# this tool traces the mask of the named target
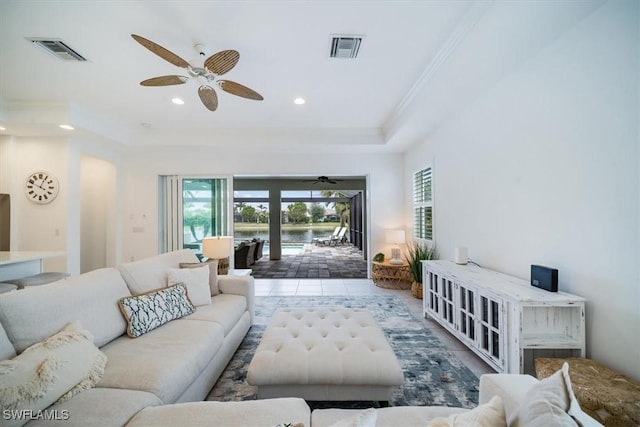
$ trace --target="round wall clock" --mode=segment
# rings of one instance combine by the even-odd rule
[[[58,194],[59,188],[59,183],[57,178],[53,175],[45,171],[35,171],[28,176],[25,183],[25,191],[27,198],[33,202],[40,204],[44,204],[52,202]]]

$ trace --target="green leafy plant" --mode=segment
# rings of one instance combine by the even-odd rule
[[[385,257],[383,253],[378,253],[373,257],[373,261],[378,262],[383,262]]]
[[[406,259],[409,264],[409,268],[416,283],[422,283],[422,265],[421,261],[436,259],[437,255],[435,244],[430,245],[414,239],[408,246]]]

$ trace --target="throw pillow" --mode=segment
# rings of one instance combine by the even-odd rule
[[[518,407],[509,420],[509,427],[516,427],[522,426],[533,427],[544,427],[553,425],[559,427],[574,427],[579,425],[573,417],[568,413],[572,404],[572,395],[571,384],[568,375],[568,364],[565,363],[562,369],[534,385],[527,394],[526,399]],[[577,402],[573,403],[575,412],[575,406]]]
[[[169,269],[167,273],[167,285],[169,286],[182,283],[186,286],[189,298],[195,306],[199,306],[211,304],[211,293],[209,283],[209,267],[202,264],[200,268],[176,269]]]
[[[506,416],[504,409],[502,400],[500,396],[494,396],[490,401],[469,411],[451,415],[448,417],[439,417],[435,418],[429,422],[428,427],[507,427]]]
[[[185,285],[181,283],[170,287],[159,289],[135,296],[122,298],[119,301],[119,307],[127,323],[127,334],[133,338],[140,336],[168,322],[185,316],[194,312],[195,308],[187,296],[187,290]]]
[[[352,415],[335,423],[330,427],[375,427],[377,422],[377,412],[374,408],[369,408]]]
[[[64,327],[61,331],[39,343],[30,346],[19,355],[10,360],[0,361],[0,406],[4,414],[5,410],[22,410],[23,418],[2,419],[6,426],[20,426],[28,422],[31,415],[35,415],[52,404],[61,403],[86,389],[94,387],[103,376],[107,358],[93,343],[93,338],[89,331],[82,329],[80,323],[76,321]]]
[[[179,266],[181,268],[198,268],[208,264],[209,268],[209,279],[210,295],[213,296],[217,295],[221,292],[218,285],[218,260],[211,260],[211,259],[203,263],[180,263]]]

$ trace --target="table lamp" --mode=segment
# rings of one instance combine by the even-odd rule
[[[394,245],[391,251],[391,258],[388,264],[397,265],[401,265],[404,263],[401,257],[400,249],[397,244],[403,244],[406,242],[405,237],[405,230],[391,230],[386,232],[386,242]]]
[[[202,252],[204,256],[210,259],[218,259],[218,273],[222,275],[228,274],[229,268],[229,258],[231,251],[231,244],[233,240],[233,236],[213,236],[209,237],[202,238]]]

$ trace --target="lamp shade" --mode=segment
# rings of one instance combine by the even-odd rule
[[[386,231],[386,241],[387,243],[396,244],[404,244],[406,240],[405,239],[405,231],[403,230],[389,230],[391,231]]]
[[[220,259],[225,258],[230,256],[231,250],[231,243],[234,237],[230,236],[213,236],[211,237],[206,237],[202,239],[202,252],[205,257],[213,259]]]

